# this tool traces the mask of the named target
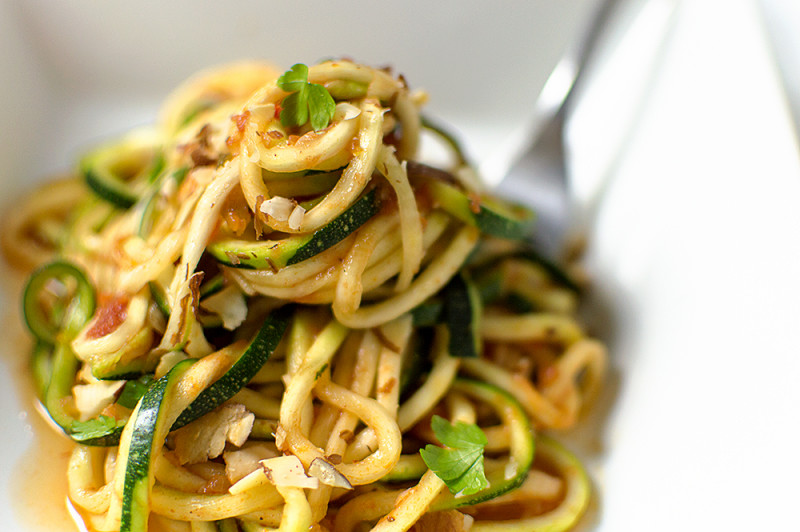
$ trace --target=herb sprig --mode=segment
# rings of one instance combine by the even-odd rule
[[[420,450],[423,461],[440,479],[444,481],[451,493],[458,495],[472,495],[486,488],[489,484],[484,471],[484,449],[488,442],[484,433],[477,425],[460,422],[452,424],[438,415],[433,415],[431,426],[436,437],[445,447],[440,447],[430,444]]]
[[[84,421],[74,420],[71,426],[71,437],[77,441],[84,441],[105,436],[110,432],[125,425],[125,420],[118,420],[110,416],[104,415]]]
[[[316,131],[323,129],[328,126],[333,117],[336,105],[332,97],[326,88],[321,85],[308,82],[308,68],[305,64],[299,63],[293,66],[278,78],[277,86],[290,94],[285,97],[281,104],[280,119],[282,124],[287,127],[303,125],[310,121],[311,127]]]

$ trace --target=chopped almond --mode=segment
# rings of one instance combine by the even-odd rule
[[[271,483],[276,486],[315,489],[319,487],[319,482],[317,478],[307,476],[302,463],[295,455],[284,455],[259,461],[260,468],[250,473],[232,485],[228,492],[232,494],[237,494],[267,483]]]
[[[275,196],[263,202],[259,208],[262,213],[279,221],[284,222],[288,221],[293,212],[297,206],[297,203],[291,199],[279,196]]]
[[[223,456],[226,468],[226,475],[232,485],[249,474],[261,467],[260,461],[266,459],[278,456],[277,450],[273,447],[266,443],[257,442],[249,444],[241,449],[225,452]]]
[[[287,455],[263,460],[260,462],[268,479],[276,486],[316,489],[319,485],[318,479],[306,475],[303,465],[297,457],[293,455]]]
[[[318,457],[311,462],[308,472],[309,476],[317,478],[321,483],[329,486],[347,489],[353,489],[352,485],[346,477],[336,469],[334,465],[327,461]]]
[[[84,421],[98,415],[102,410],[115,401],[116,395],[121,389],[125,385],[125,381],[102,381],[85,384],[81,384],[73,386],[73,394],[75,401],[75,407],[79,411],[81,420]]]
[[[219,292],[208,297],[200,303],[201,307],[211,312],[218,314],[222,320],[224,328],[229,330],[233,330],[237,328],[243,323],[247,316],[248,308],[244,296],[237,286],[230,285]]]
[[[248,412],[243,405],[227,403],[214,411],[172,433],[175,446],[175,452],[181,464],[202,462],[219,457],[224,451],[227,441],[238,447],[243,445],[250,433],[255,417],[252,413]]]

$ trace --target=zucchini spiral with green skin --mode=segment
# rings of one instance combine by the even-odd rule
[[[402,76],[348,61],[328,61],[309,67],[297,64],[284,74],[261,62],[233,64],[194,76],[167,99],[157,124],[106,143],[82,157],[74,176],[41,187],[14,215],[1,236],[7,258],[22,269],[32,269],[22,306],[34,343],[31,367],[44,408],[76,445],[68,468],[69,496],[90,530],[224,532],[262,530],[424,530],[447,526],[456,530],[568,530],[578,522],[590,499],[589,481],[579,461],[546,432],[571,428],[591,403],[604,379],[605,346],[588,336],[576,315],[581,288],[566,269],[540,257],[524,240],[535,214],[482,188],[453,136],[419,115],[426,94],[410,90]],[[439,168],[417,158],[422,136],[450,151],[452,164]],[[66,207],[52,196],[69,197],[75,206]],[[447,441],[437,430],[454,431]]]

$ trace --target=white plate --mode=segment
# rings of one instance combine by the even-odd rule
[[[800,226],[800,161],[790,114],[755,2],[736,0],[724,2],[725,17],[720,17],[721,1],[693,0],[682,2],[650,92],[624,147],[609,164],[607,153],[588,161],[593,145],[614,124],[592,121],[589,108],[572,123],[575,156],[576,188],[580,202],[591,211],[589,267],[598,278],[599,296],[608,307],[615,374],[612,404],[602,442],[604,452],[597,477],[601,487],[602,531],[743,530],[796,530],[794,511],[800,467],[800,423],[798,419],[800,363],[796,347],[800,338],[800,242],[797,237]]]
[[[603,175],[583,175],[582,204],[591,214],[589,261],[602,310],[597,328],[611,343],[614,374],[604,406],[594,414],[601,423],[591,455],[601,500],[593,523],[600,531],[786,529],[795,495],[800,443],[795,405],[800,404],[799,367],[800,247],[795,236],[800,225],[800,167],[784,101],[751,1],[727,1],[724,25],[714,0],[685,1],[652,90],[624,148]],[[475,159],[484,160],[524,126],[536,95],[592,1],[586,0],[487,3],[469,2],[344,3],[268,4],[264,2],[172,3],[20,2],[0,2],[0,97],[0,147],[2,200],[6,208],[30,182],[72,163],[80,149],[95,140],[152,119],[164,94],[184,77],[202,67],[244,57],[268,58],[283,66],[333,55],[348,55],[367,62],[396,65],[414,86],[431,92],[430,111],[461,130]],[[27,513],[15,508],[32,496],[21,492],[20,462],[34,439],[10,373],[0,375],[0,520],[3,530],[42,530]],[[5,293],[6,337],[19,335],[18,303]],[[24,359],[7,341],[1,349],[8,367],[24,366]],[[63,474],[44,463],[37,468],[57,479]]]

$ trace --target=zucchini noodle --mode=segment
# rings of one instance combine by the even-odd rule
[[[534,215],[524,207],[496,197],[473,182],[474,173],[453,137],[420,116],[426,94],[410,90],[403,76],[343,60],[312,65],[290,89],[285,77],[307,68],[298,64],[285,74],[264,63],[239,63],[197,74],[167,98],[156,124],[105,144],[83,156],[75,171],[35,190],[2,227],[2,248],[8,261],[31,276],[24,293],[24,316],[34,339],[32,370],[44,409],[75,444],[68,468],[69,498],[90,531],[176,530],[208,532],[329,530],[430,531],[570,530],[581,518],[591,497],[589,479],[580,461],[556,441],[560,432],[576,425],[603,385],[607,357],[604,345],[589,336],[577,313],[582,288],[561,268],[541,258],[525,239]],[[482,433],[482,487],[458,493],[419,449],[442,445],[434,427],[435,415]],[[422,141],[438,142],[451,153],[451,166],[432,167],[416,155]],[[328,124],[316,128],[320,93],[331,100]],[[308,98],[308,120],[286,120]]]

